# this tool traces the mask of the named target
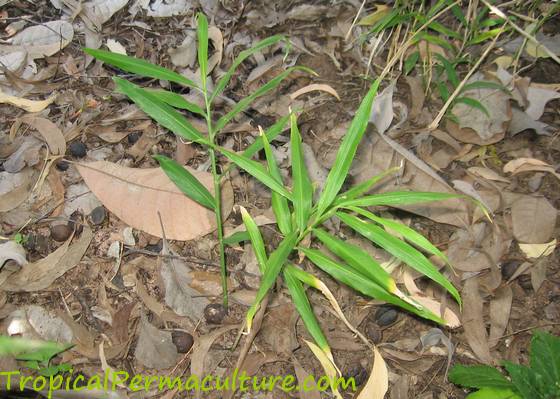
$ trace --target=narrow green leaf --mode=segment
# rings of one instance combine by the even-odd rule
[[[224,245],[234,245],[244,241],[250,241],[250,236],[248,232],[246,231],[238,231],[223,239]]]
[[[215,202],[213,196],[203,184],[199,182],[197,178],[193,175],[181,165],[172,159],[162,155],[155,155],[153,158],[157,160],[163,170],[170,179],[185,195],[201,205],[215,212]]]
[[[272,190],[271,195],[271,203],[278,227],[280,229],[281,233],[285,235],[292,231],[291,214],[287,199],[283,196]],[[262,141],[268,165],[268,170],[272,177],[278,181],[278,183],[283,184],[282,177],[275,158],[268,140],[266,134],[263,133],[261,128],[261,133],[260,137]]]
[[[224,76],[222,76],[216,85],[215,89],[211,97],[211,101],[221,94],[228,84],[236,69],[245,59],[267,47],[271,46],[281,41],[287,39],[281,35],[275,35],[262,40],[253,46],[249,49],[240,52]]]
[[[511,389],[514,385],[502,375],[496,368],[484,365],[467,366],[463,365],[455,365],[450,371],[448,376],[450,381],[454,384],[470,388],[488,388]]]
[[[429,278],[440,285],[448,291],[460,305],[462,304],[460,296],[457,290],[438,270],[425,256],[413,247],[386,232],[378,226],[366,222],[355,216],[341,212],[337,212],[337,217],[354,230],[378,245],[411,267]]]
[[[425,32],[421,32],[413,42],[417,43],[422,40],[435,44],[453,53],[455,53],[455,47],[448,41],[444,39],[437,36],[435,36]]]
[[[273,125],[266,130],[265,133],[269,143],[271,142],[279,135],[283,132],[284,128],[290,117],[291,116],[287,115],[281,118]],[[251,158],[252,156],[263,148],[263,141],[261,137],[257,137],[253,143],[242,152],[243,156],[247,158]]]
[[[184,109],[190,112],[206,117],[205,111],[197,105],[192,103],[188,101],[182,96],[176,93],[170,91],[157,89],[144,89],[148,92],[161,101],[175,108]]]
[[[340,282],[349,286],[366,296],[393,304],[429,320],[431,320],[441,324],[445,324],[444,320],[423,307],[417,308],[406,302],[396,296],[391,294],[375,283],[355,271],[351,267],[339,263],[333,260],[319,251],[314,249],[298,247],[298,249],[306,255],[311,262]]]
[[[272,252],[266,264],[265,271],[262,277],[260,286],[256,296],[255,301],[248,311],[246,315],[247,328],[250,332],[253,319],[262,301],[274,283],[288,257],[297,243],[298,233],[295,231],[285,237],[280,243],[276,250]]]
[[[448,28],[436,21],[432,21],[428,27],[428,28],[433,30],[437,32],[452,38],[460,40],[462,39],[462,35],[458,32]]]
[[[99,60],[116,67],[124,71],[144,76],[168,81],[180,84],[188,87],[199,88],[194,82],[175,72],[163,67],[155,65],[144,60],[129,56],[115,53],[107,51],[88,48],[84,48],[84,52]]]
[[[135,103],[147,114],[157,122],[177,135],[191,141],[211,146],[211,143],[198,132],[179,112],[147,91],[131,83],[124,79],[113,77],[119,91],[126,95]]]
[[[411,228],[401,223],[389,219],[383,218],[361,208],[355,207],[348,207],[348,209],[370,219],[386,228],[394,231],[403,236],[405,239],[419,248],[433,255],[437,256],[449,265],[450,263],[446,255],[443,253],[422,235]]]
[[[420,55],[419,51],[415,51],[407,57],[404,63],[404,74],[407,75],[411,72],[416,65],[420,57]]]
[[[294,272],[295,267],[288,265],[284,269],[283,273],[285,282],[292,298],[292,300],[307,329],[319,347],[324,351],[330,353],[330,349],[326,338],[323,333],[321,328],[313,311],[302,284]]]
[[[461,103],[463,103],[482,112],[488,117],[490,117],[490,115],[488,111],[484,105],[479,101],[475,99],[468,97],[458,97],[454,100],[454,104]]]
[[[208,55],[208,22],[206,16],[202,13],[198,13],[196,19],[197,17],[197,30],[198,52],[197,52],[200,71],[200,76],[202,84],[202,89],[205,93],[207,89],[206,84],[207,77]]]
[[[274,89],[291,73],[298,70],[314,74],[314,72],[306,67],[296,66],[287,69],[256,90],[248,96],[244,98],[235,105],[233,109],[219,119],[215,126],[215,131],[218,132],[222,129],[238,114],[243,111],[256,99],[264,95]]]
[[[349,200],[341,202],[338,206],[344,208],[350,206],[366,207],[375,206],[397,206],[413,204],[425,202],[439,201],[457,198],[467,198],[466,196],[454,194],[433,192],[396,191],[392,192],[382,193]]]
[[[474,36],[471,40],[467,42],[467,45],[472,45],[481,43],[490,39],[492,39],[502,31],[502,30],[501,26],[500,28],[496,28],[491,30],[480,33]]]
[[[375,283],[391,294],[395,294],[398,290],[395,282],[386,270],[365,251],[361,248],[355,245],[350,244],[333,236],[321,229],[314,229],[313,233],[330,251],[343,260],[353,269],[357,272],[368,278]]]
[[[336,198],[334,202],[335,204],[339,204],[345,201],[354,199],[370,191],[372,187],[384,178],[389,175],[395,173],[401,169],[401,167],[393,167],[355,186],[343,193],[339,194]]]
[[[252,160],[228,150],[218,147],[217,149],[225,156],[233,162],[239,167],[254,177],[269,188],[290,200],[292,200],[292,195],[286,188],[274,178],[270,174],[260,163]]]
[[[461,7],[460,7],[456,5],[451,8],[451,12],[462,25],[466,27],[467,23],[464,13],[462,11]]]
[[[447,77],[451,84],[452,84],[453,88],[455,88],[459,85],[460,81],[458,77],[457,73],[455,69],[455,65],[453,64],[447,59],[440,54],[439,53],[435,53],[434,55],[445,69]]]
[[[244,223],[248,233],[251,240],[252,245],[259,267],[261,274],[264,274],[267,260],[267,256],[265,247],[263,239],[261,234],[257,225],[253,219],[244,207],[240,207],[241,211],[242,219]]]
[[[379,80],[375,80],[359,107],[340,146],[333,166],[327,177],[324,188],[319,199],[317,206],[317,214],[320,219],[322,215],[332,203],[343,184],[346,178],[359,144],[365,132],[371,112],[372,105],[378,90],[379,84]]]
[[[301,144],[302,140],[297,124],[296,116],[292,112],[291,117],[291,137],[290,141],[291,149],[291,164],[293,185],[292,192],[294,200],[293,202],[296,224],[298,229],[303,232],[307,226],[312,204],[312,197],[313,193],[311,184],[304,161]]]
[[[450,95],[446,82],[441,80],[436,83],[436,84],[439,94],[443,102],[445,102],[449,99]]]
[[[492,89],[499,90],[507,94],[511,93],[505,86],[500,83],[496,82],[488,81],[477,81],[465,84],[459,93],[463,93],[471,90],[482,89]]]

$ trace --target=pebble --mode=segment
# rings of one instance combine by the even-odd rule
[[[225,307],[221,304],[208,304],[204,310],[204,314],[206,321],[210,324],[220,324],[223,320],[227,313]]]
[[[80,141],[75,141],[71,143],[70,144],[68,148],[68,149],[71,155],[77,158],[81,158],[85,157],[87,153],[87,149],[84,143]]]
[[[67,161],[63,160],[59,160],[56,164],[56,169],[60,171],[65,171],[69,168],[69,164]]]
[[[72,232],[72,229],[66,224],[56,224],[58,225],[51,226],[51,238],[56,241],[58,242],[62,242],[67,240],[70,236]]]
[[[394,323],[397,319],[398,315],[397,311],[393,308],[388,306],[382,306],[375,312],[375,320],[378,326],[383,327],[389,326]]]
[[[140,134],[137,132],[133,132],[128,135],[127,138],[129,144],[135,144],[138,140],[140,138]]]
[[[501,266],[501,270],[502,276],[504,280],[509,280],[514,274],[518,268],[521,264],[521,261],[517,260],[511,260],[504,262]]]
[[[190,350],[193,345],[194,341],[193,336],[187,332],[174,330],[172,333],[172,341],[177,349],[178,353],[186,353]]]
[[[104,207],[105,206],[99,206],[95,208],[94,208],[90,214],[89,217],[90,215],[91,222],[95,225],[99,225],[103,223],[106,217],[106,211]]]

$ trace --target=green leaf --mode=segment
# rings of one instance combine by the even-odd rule
[[[401,167],[393,167],[355,186],[351,188],[345,192],[338,195],[335,200],[334,204],[339,204],[345,201],[354,199],[371,190],[374,185],[387,176],[391,174],[395,173],[401,169]]]
[[[287,39],[281,35],[275,35],[262,40],[253,46],[249,49],[240,52],[228,70],[225,75],[222,76],[216,85],[214,92],[212,94],[210,101],[212,102],[215,98],[221,94],[226,87],[238,66],[246,59],[252,55],[260,51],[265,48],[273,45],[281,41]]]
[[[258,162],[254,161],[243,156],[220,147],[216,148],[225,156],[233,162],[239,167],[254,177],[269,188],[290,200],[292,200],[292,196],[281,183],[271,176],[269,172]]]
[[[262,301],[276,280],[285,262],[297,243],[298,236],[298,232],[294,231],[286,236],[280,243],[277,249],[272,252],[266,264],[265,271],[262,277],[260,286],[253,304],[248,311],[246,315],[247,328],[250,332],[253,319]]]
[[[479,101],[475,99],[468,97],[458,97],[454,100],[454,104],[461,103],[467,104],[466,105],[479,110],[484,113],[487,117],[491,117],[488,111],[484,105]]]
[[[447,83],[443,81],[438,81],[436,84],[439,94],[443,102],[446,102],[449,98],[450,94],[447,85]]]
[[[212,195],[204,185],[193,175],[181,165],[174,160],[162,155],[155,155],[153,158],[157,160],[163,170],[170,179],[185,195],[199,204],[215,212],[215,201]]]
[[[431,192],[395,191],[394,192],[382,193],[344,201],[339,204],[340,207],[356,206],[360,207],[381,206],[397,206],[413,204],[425,202],[439,201],[457,198],[468,198],[463,195],[444,193]]]
[[[560,392],[560,338],[544,331],[535,331],[532,337],[530,358],[531,368],[537,373],[543,376],[546,384],[553,386],[556,384],[559,394]]]
[[[508,389],[488,388],[484,388],[479,391],[469,394],[465,399],[524,399],[512,390]]]
[[[115,53],[107,51],[88,48],[84,48],[84,52],[106,63],[116,67],[124,71],[144,76],[168,81],[180,84],[186,86],[195,88],[199,88],[194,82],[177,73],[165,68],[155,65],[144,60],[129,56]]]
[[[200,143],[211,146],[211,143],[205,138],[176,110],[167,104],[161,101],[149,92],[131,83],[124,79],[113,77],[119,91],[126,95],[135,103],[147,114],[160,124],[174,133],[190,141]]]
[[[289,291],[293,302],[307,329],[319,347],[330,354],[330,349],[326,338],[323,333],[321,328],[313,311],[302,284],[294,271],[295,267],[293,265],[287,264],[283,271],[284,279]]]
[[[454,46],[448,41],[439,37],[429,34],[425,32],[420,32],[417,36],[414,41],[415,44],[422,40],[424,40],[428,42],[430,42],[439,46],[454,53],[456,52]]]
[[[287,115],[281,118],[273,125],[266,130],[265,133],[269,143],[271,142],[279,135],[283,132],[284,128],[290,117],[291,116]],[[252,156],[263,148],[263,139],[259,135],[252,144],[243,151],[243,156],[247,158],[251,158]]]
[[[324,188],[319,199],[317,206],[317,214],[319,219],[334,200],[343,184],[348,174],[349,169],[356,153],[359,144],[366,130],[371,112],[372,105],[377,93],[380,81],[375,80],[360,105],[338,150],[334,164],[327,177]]]
[[[233,108],[233,109],[223,116],[216,122],[215,131],[218,132],[226,126],[230,121],[233,118],[238,114],[243,111],[256,99],[266,94],[277,87],[288,75],[294,71],[300,70],[301,71],[305,71],[313,74],[314,72],[306,67],[296,66],[287,69],[271,80],[237,103]]]
[[[197,13],[197,30],[198,52],[197,52],[200,71],[200,76],[202,84],[202,89],[205,93],[207,89],[206,84],[207,77],[208,55],[208,22],[206,16],[202,13]]]
[[[287,199],[283,196],[272,190],[271,195],[271,203],[278,227],[283,235],[285,235],[292,231],[291,214]],[[262,141],[268,165],[268,170],[272,177],[278,181],[278,183],[283,184],[282,177],[281,175],[269,142],[266,135],[261,131],[260,137]]]
[[[366,296],[393,304],[429,320],[431,320],[441,324],[445,324],[444,320],[434,314],[430,311],[422,307],[417,308],[388,292],[365,276],[355,271],[350,267],[339,263],[325,255],[319,251],[314,249],[298,247],[298,249],[306,255],[311,262],[340,282],[349,286]]]
[[[293,184],[292,193],[294,198],[293,202],[296,224],[301,233],[306,229],[312,205],[312,197],[313,193],[311,184],[304,161],[301,144],[302,140],[297,124],[296,116],[292,112],[291,117],[291,137],[290,141],[291,149],[292,176]]]
[[[450,82],[455,89],[458,85],[459,85],[460,81],[457,74],[455,70],[455,65],[438,53],[435,53],[434,55],[445,69],[447,77]]]
[[[504,366],[511,378],[511,382],[515,388],[516,391],[520,393],[523,398],[528,399],[548,399],[549,397],[543,395],[541,390],[539,389],[538,376],[535,371],[525,366],[516,364],[504,360]]]
[[[427,239],[413,229],[401,223],[388,219],[380,217],[370,212],[357,207],[348,207],[348,209],[370,219],[386,228],[394,231],[403,236],[405,239],[419,248],[429,253],[438,257],[450,265],[449,258],[443,253]]]
[[[411,72],[416,65],[420,57],[420,55],[419,50],[415,52],[411,53],[406,59],[404,63],[404,74],[407,75]]]
[[[146,89],[147,93],[148,92],[161,101],[175,108],[184,109],[190,112],[206,117],[205,111],[197,105],[192,103],[188,101],[182,96],[176,93],[169,91],[157,89]]]
[[[462,365],[455,365],[450,371],[448,377],[451,382],[458,385],[470,388],[476,388],[480,389],[485,388],[508,389],[513,388],[513,384],[494,367],[483,365],[468,366]]]
[[[313,233],[330,251],[343,260],[353,269],[357,272],[368,278],[375,283],[391,294],[395,294],[398,290],[395,282],[386,270],[365,251],[359,247],[348,243],[333,236],[321,229],[314,229]]]
[[[253,219],[244,207],[240,207],[241,211],[242,219],[244,223],[250,238],[255,255],[258,262],[259,268],[262,274],[264,274],[267,260],[267,256],[265,247],[263,239],[261,234],[257,225]]]
[[[481,43],[490,39],[492,39],[497,35],[499,34],[502,29],[503,28],[498,28],[480,33],[476,35],[469,41],[468,41],[467,45],[472,45]]]
[[[414,269],[433,280],[444,288],[452,295],[459,305],[461,305],[461,299],[457,290],[438,270],[425,256],[413,247],[386,232],[378,226],[366,222],[360,219],[355,216],[340,212],[337,212],[337,217],[354,230],[378,245]]]
[[[511,93],[505,86],[500,83],[496,82],[488,81],[477,81],[465,84],[459,93],[462,93],[473,90],[482,89],[492,89],[499,90],[507,94]]]
[[[467,25],[467,21],[464,14],[459,6],[456,5],[451,8],[451,12],[462,25],[465,26]]]
[[[238,231],[223,239],[224,245],[234,245],[244,241],[250,241],[250,236],[248,232],[246,231]]]

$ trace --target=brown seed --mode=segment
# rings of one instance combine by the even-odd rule
[[[61,242],[66,241],[70,236],[72,232],[72,230],[65,224],[56,224],[58,225],[51,226],[51,238],[56,241]]]
[[[225,308],[222,304],[210,304],[205,307],[204,314],[206,321],[210,324],[220,324],[223,320],[227,312]]]
[[[365,325],[365,330],[364,328],[365,335],[372,343],[376,344],[380,343],[382,338],[382,334],[379,327],[376,323],[373,322],[368,320]]]
[[[375,318],[376,322],[380,327],[384,327],[388,326],[392,324],[397,320],[398,314],[396,310],[391,307],[387,306],[382,306],[376,311]]]
[[[187,353],[191,348],[194,342],[192,335],[186,332],[182,331],[172,331],[172,341],[175,345],[179,353]]]

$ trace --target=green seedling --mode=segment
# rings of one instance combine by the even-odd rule
[[[449,380],[457,385],[476,390],[468,395],[467,399],[555,399],[560,398],[560,338],[544,331],[536,331],[532,337],[530,351],[530,366],[518,365],[508,361],[501,362],[507,376],[495,368],[483,365],[469,366],[457,365],[452,368],[449,375]]]

